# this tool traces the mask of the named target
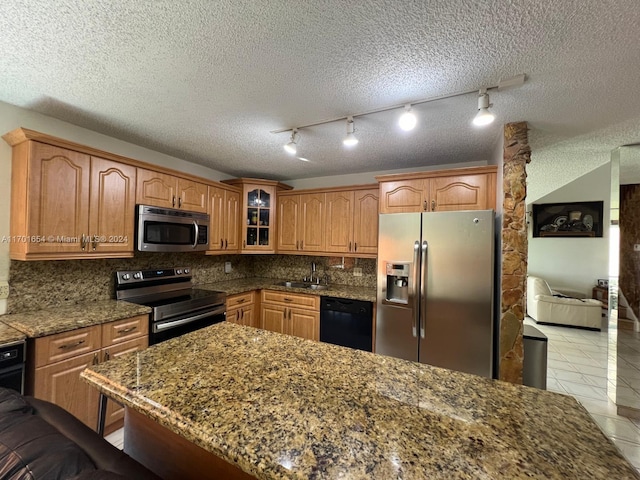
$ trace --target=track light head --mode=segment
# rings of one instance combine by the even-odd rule
[[[489,102],[489,96],[486,89],[482,89],[479,91],[478,104],[478,112],[473,120],[473,124],[477,126],[484,126],[488,125],[494,121],[495,115],[488,108],[492,106]]]
[[[347,122],[346,126],[347,130],[347,134],[343,140],[343,144],[348,147],[353,147],[358,143],[358,139],[355,137],[354,132],[355,131],[353,117],[347,117]]]
[[[284,144],[284,149],[288,154],[292,155],[296,155],[297,151],[297,129],[294,128],[291,133],[290,142],[285,145]]]
[[[412,109],[411,104],[406,104],[404,113],[400,116],[399,121],[399,125],[402,130],[406,131],[410,131],[414,129],[416,125],[417,121],[415,114],[411,111]]]

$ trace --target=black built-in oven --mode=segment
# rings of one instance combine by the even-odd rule
[[[4,344],[0,346],[0,387],[9,388],[24,394],[24,376],[25,354],[25,342],[21,341],[16,343]]]

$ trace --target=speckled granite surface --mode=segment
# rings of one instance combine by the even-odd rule
[[[48,335],[131,317],[138,315],[150,313],[151,309],[148,307],[117,300],[102,300],[84,304],[76,304],[22,313],[18,313],[0,316],[0,322],[20,331],[32,338]]]
[[[223,291],[230,295],[236,294],[259,289],[265,289],[303,293],[313,295],[328,296],[375,302],[376,302],[376,287],[365,287],[346,285],[329,285],[327,289],[319,290],[315,290],[304,288],[296,288],[286,287],[278,284],[285,282],[285,279],[259,278],[247,278],[235,280],[198,285],[198,288]]]
[[[115,398],[202,447],[261,479],[307,478],[348,479],[504,479],[527,478],[552,479],[637,479],[635,472],[580,405],[572,397],[473,376],[388,357],[292,337],[224,322],[84,370],[82,376],[109,396]]]
[[[4,324],[0,322],[0,345],[13,343],[25,340],[26,336],[23,332],[19,331],[14,328]]]

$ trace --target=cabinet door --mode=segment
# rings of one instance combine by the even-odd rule
[[[429,207],[431,211],[477,210],[488,208],[488,194],[489,190],[487,185],[488,175],[484,174],[478,174],[476,175],[466,175],[442,177],[438,177],[430,179],[430,198]]]
[[[354,195],[353,230],[353,251],[357,253],[368,254],[376,254],[378,245],[378,219],[379,193],[378,189],[373,189],[369,190],[355,190]]]
[[[89,195],[90,157],[84,154],[36,142],[30,142],[29,171],[27,202],[28,234],[45,238],[46,242],[27,242],[28,253],[44,253],[61,252],[79,253],[86,251],[84,239],[89,236]]]
[[[260,323],[259,321],[255,304],[251,304],[241,307],[241,321],[243,325],[252,327],[256,328],[260,328]]]
[[[230,253],[234,253],[240,251],[240,193],[238,192],[226,190],[224,223],[225,221],[224,240],[225,250]]]
[[[139,351],[148,347],[148,337],[142,337],[137,339],[110,346],[102,349],[101,354],[101,362],[105,362],[131,352]],[[105,433],[107,434],[120,427],[123,422],[124,416],[124,407],[109,399],[107,407],[105,422]]]
[[[170,208],[177,208],[176,187],[176,177],[158,172],[139,168],[137,169],[136,194],[136,203],[141,204]]]
[[[211,251],[223,251],[224,249],[225,231],[226,191],[225,189],[213,186],[209,186],[209,209],[208,213],[210,217],[209,235],[210,241],[208,249]]]
[[[244,211],[242,218],[243,226],[243,241],[242,250],[249,252],[272,253],[274,250],[274,241],[272,237],[272,229],[274,222],[275,194],[275,190],[272,186],[245,184],[243,205]]]
[[[226,312],[226,321],[232,323],[238,324],[242,324],[241,319],[241,315],[240,311],[241,307],[237,307],[235,308],[228,308]]]
[[[306,194],[300,195],[300,220],[298,228],[298,237],[300,241],[300,250],[307,252],[316,252],[325,250],[325,193],[316,193],[314,194]]]
[[[279,217],[277,251],[296,251],[300,249],[300,240],[298,237],[298,228],[300,212],[300,195],[281,195],[278,200],[278,215]]]
[[[326,194],[327,217],[326,224],[326,248],[327,252],[344,253],[350,252],[353,247],[351,229],[354,210],[354,193],[351,191],[344,191],[340,192],[330,192]]]
[[[98,253],[107,252],[134,252],[134,226],[136,175],[136,168],[131,166],[91,156],[90,190],[91,194],[90,204],[89,233],[91,241],[89,245],[90,251]]]
[[[427,211],[428,190],[429,186],[428,180],[424,179],[380,182],[380,213],[406,213]]]
[[[286,321],[285,316],[285,312],[288,312],[288,308],[276,305],[263,304],[261,310],[261,328],[278,333],[287,333],[285,323]]]
[[[319,311],[315,312],[293,308],[288,309],[288,325],[289,329],[287,333],[310,340],[319,341]]]
[[[208,186],[205,184],[181,178],[177,178],[177,187],[178,201],[177,208],[190,211],[205,213],[207,212],[208,194]]]
[[[80,373],[89,366],[98,362],[99,351],[96,351],[35,369],[34,388],[33,396],[48,401],[60,406],[72,414],[92,429],[96,429],[97,423],[98,391],[80,378]]]

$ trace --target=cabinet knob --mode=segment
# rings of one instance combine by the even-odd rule
[[[229,248],[228,247],[228,241],[229,240],[225,239],[225,249]]]
[[[104,357],[104,361],[108,361],[110,359],[110,355],[108,350],[106,351],[105,352]]]
[[[180,196],[178,199],[178,207],[181,208],[182,204],[182,200]]]
[[[428,207],[427,200],[424,200],[423,205],[423,210],[426,211],[428,210]]]
[[[95,352],[93,358],[92,363],[93,365],[97,365],[99,363],[98,354],[99,353]]]
[[[220,247],[221,249],[224,248],[224,241],[222,238],[221,241]]]
[[[172,206],[175,207],[176,203],[176,198],[175,194],[172,198]]]
[[[300,241],[300,249],[302,250],[304,249],[303,245],[303,241]]]
[[[299,247],[299,241],[296,241],[296,248],[298,251]]]
[[[431,210],[434,211],[435,211],[436,207],[436,202],[437,201],[433,200],[431,202]]]
[[[357,251],[357,242],[354,242],[354,251],[358,252]]]
[[[349,242],[348,251],[351,251],[352,247],[352,245],[351,241]]]

